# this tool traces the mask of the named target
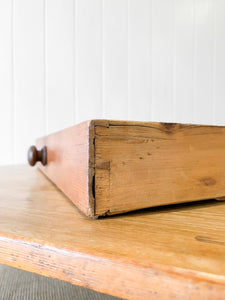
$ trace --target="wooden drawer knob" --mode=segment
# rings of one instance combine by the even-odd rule
[[[36,150],[38,149],[34,146],[31,146],[28,151],[28,161],[31,166],[33,166],[37,163],[36,162],[40,161],[44,166],[47,165],[47,147],[45,146],[40,150]]]

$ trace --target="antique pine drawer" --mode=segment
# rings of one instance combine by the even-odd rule
[[[126,212],[133,210],[161,205],[215,198],[225,197],[225,127],[163,123],[99,120],[91,120],[39,139],[36,143],[37,150],[34,145],[29,149],[28,160],[32,166],[38,161],[38,168],[56,184],[84,214],[92,218]]]

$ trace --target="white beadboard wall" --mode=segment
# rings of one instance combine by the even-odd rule
[[[0,164],[22,163],[26,161],[27,148],[34,143],[35,138],[92,118],[104,118],[172,122],[216,124],[225,125],[225,0],[0,0],[0,136],[1,140],[0,155]]]

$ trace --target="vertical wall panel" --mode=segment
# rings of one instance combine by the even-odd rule
[[[76,122],[83,121],[89,119],[102,117],[102,0],[77,0],[76,7],[76,20],[75,24],[76,32],[75,36],[76,38],[76,58],[75,62],[76,72],[76,97],[77,103],[76,108]]]
[[[47,120],[47,130],[49,133],[72,125],[74,121],[74,68],[73,44],[74,38],[74,24],[73,20],[74,14],[74,0],[45,0],[46,2],[45,20],[46,28],[45,36],[46,66],[46,80],[45,84],[46,88],[46,96],[47,110],[46,114]]]
[[[194,13],[194,0],[175,0],[174,21],[175,29],[174,35],[175,35],[174,64],[174,74],[175,78],[174,91],[173,95],[174,97],[174,108],[175,112],[174,121],[178,122],[191,123],[193,119],[193,106],[194,108],[193,98],[194,72]]]
[[[123,119],[127,119],[128,115],[128,0],[104,0],[103,3],[103,98],[103,112],[105,118]]]
[[[151,7],[151,0],[142,0],[138,1],[134,0],[129,0],[128,16],[129,20],[128,25],[128,42],[129,40],[128,49],[128,94],[129,92],[128,115],[130,120],[143,120],[150,121],[151,92],[151,34],[152,30],[151,25],[151,18],[152,14]]]
[[[194,123],[203,123],[208,124],[212,123],[213,111],[212,94],[213,96],[213,86],[212,82],[213,74],[213,21],[214,11],[213,0],[196,0],[195,15],[196,21],[195,36],[195,70],[194,103]]]
[[[13,162],[13,97],[12,70],[12,1],[6,0],[2,0],[0,3],[0,135],[1,139],[0,156],[0,164],[9,164]]]
[[[153,0],[152,3],[152,119],[155,121],[161,121],[166,122],[173,121],[173,50],[173,9],[174,9],[172,0]]]
[[[215,62],[214,68],[213,77],[215,91],[214,89],[214,122],[217,124],[225,125],[225,1],[221,0],[215,0],[215,20],[214,18],[215,25],[214,29],[215,34],[214,57],[214,64]]]
[[[0,135],[3,146],[0,150],[0,164],[25,162],[27,148],[40,135],[62,129],[80,121],[92,118],[103,118],[182,122],[186,123],[225,124],[224,118],[225,104],[225,4],[223,0],[91,0],[0,0]]]
[[[43,60],[44,62],[43,53],[43,1],[37,0],[23,0],[19,1],[15,1],[14,16],[14,44],[15,84],[15,152],[15,158],[17,162],[21,162],[25,161],[28,146],[34,142],[35,138],[43,134],[44,132],[44,123],[43,80]]]

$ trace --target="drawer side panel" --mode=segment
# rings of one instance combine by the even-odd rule
[[[42,138],[38,139],[36,143],[39,150],[44,146],[47,146],[48,163],[45,167],[38,163],[38,167],[60,190],[64,192],[77,207],[87,216],[93,217],[94,213],[94,202],[91,193],[91,189],[90,187],[92,183],[93,171],[89,171],[89,165],[93,165],[92,161],[93,155],[93,146],[89,147],[89,143],[91,139],[89,135],[90,131],[91,122],[85,122],[80,124]]]

